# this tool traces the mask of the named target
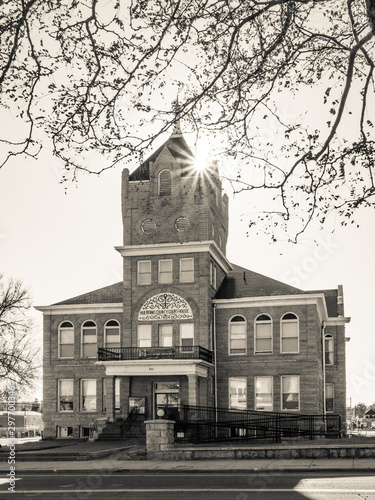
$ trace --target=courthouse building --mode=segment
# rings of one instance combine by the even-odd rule
[[[195,170],[193,156],[177,124],[169,139],[132,173],[125,169],[122,178],[122,198],[123,244],[116,248],[123,260],[123,281],[49,306],[37,307],[44,315],[44,437],[87,437],[104,422],[127,418],[133,407],[137,406],[145,419],[174,418],[178,404],[308,414],[339,413],[345,423],[345,322],[342,287],[326,290],[304,291],[231,263],[226,256],[228,232],[228,197],[224,194],[216,165],[203,173]]]

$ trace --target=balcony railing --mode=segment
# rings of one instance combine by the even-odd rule
[[[174,359],[197,359],[211,363],[213,357],[212,352],[207,349],[200,346],[177,346],[173,347],[132,347],[102,348],[98,348],[98,361],[105,361],[136,360]]]

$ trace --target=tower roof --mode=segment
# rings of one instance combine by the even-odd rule
[[[195,157],[182,134],[179,117],[176,119],[172,133],[166,142],[165,142],[153,153],[137,168],[129,175],[129,181],[142,181],[149,180],[150,176],[150,163],[155,161],[163,150],[166,147],[174,158],[183,162],[186,161],[186,164],[191,164],[194,160]]]

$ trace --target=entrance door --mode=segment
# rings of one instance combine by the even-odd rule
[[[171,420],[176,420],[178,412],[179,396],[179,383],[175,382],[159,382],[154,384],[155,418],[161,418]]]

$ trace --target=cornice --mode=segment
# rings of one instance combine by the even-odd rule
[[[266,306],[274,306],[307,305],[316,305],[320,320],[321,321],[328,321],[328,314],[326,306],[324,294],[296,294],[294,295],[262,296],[263,297],[248,297],[228,299],[214,299],[213,302],[217,309],[227,309],[247,307]]]
[[[200,242],[196,241],[192,242],[178,243],[144,244],[140,245],[135,245],[119,246],[114,248],[124,257],[141,257],[157,255],[192,253],[199,253],[208,252],[222,268],[227,273],[233,269],[231,265],[214,240]]]
[[[112,313],[123,313],[123,303],[107,303],[105,304],[59,304],[47,306],[35,306],[34,308],[44,314],[56,315],[67,314],[89,314]]]

